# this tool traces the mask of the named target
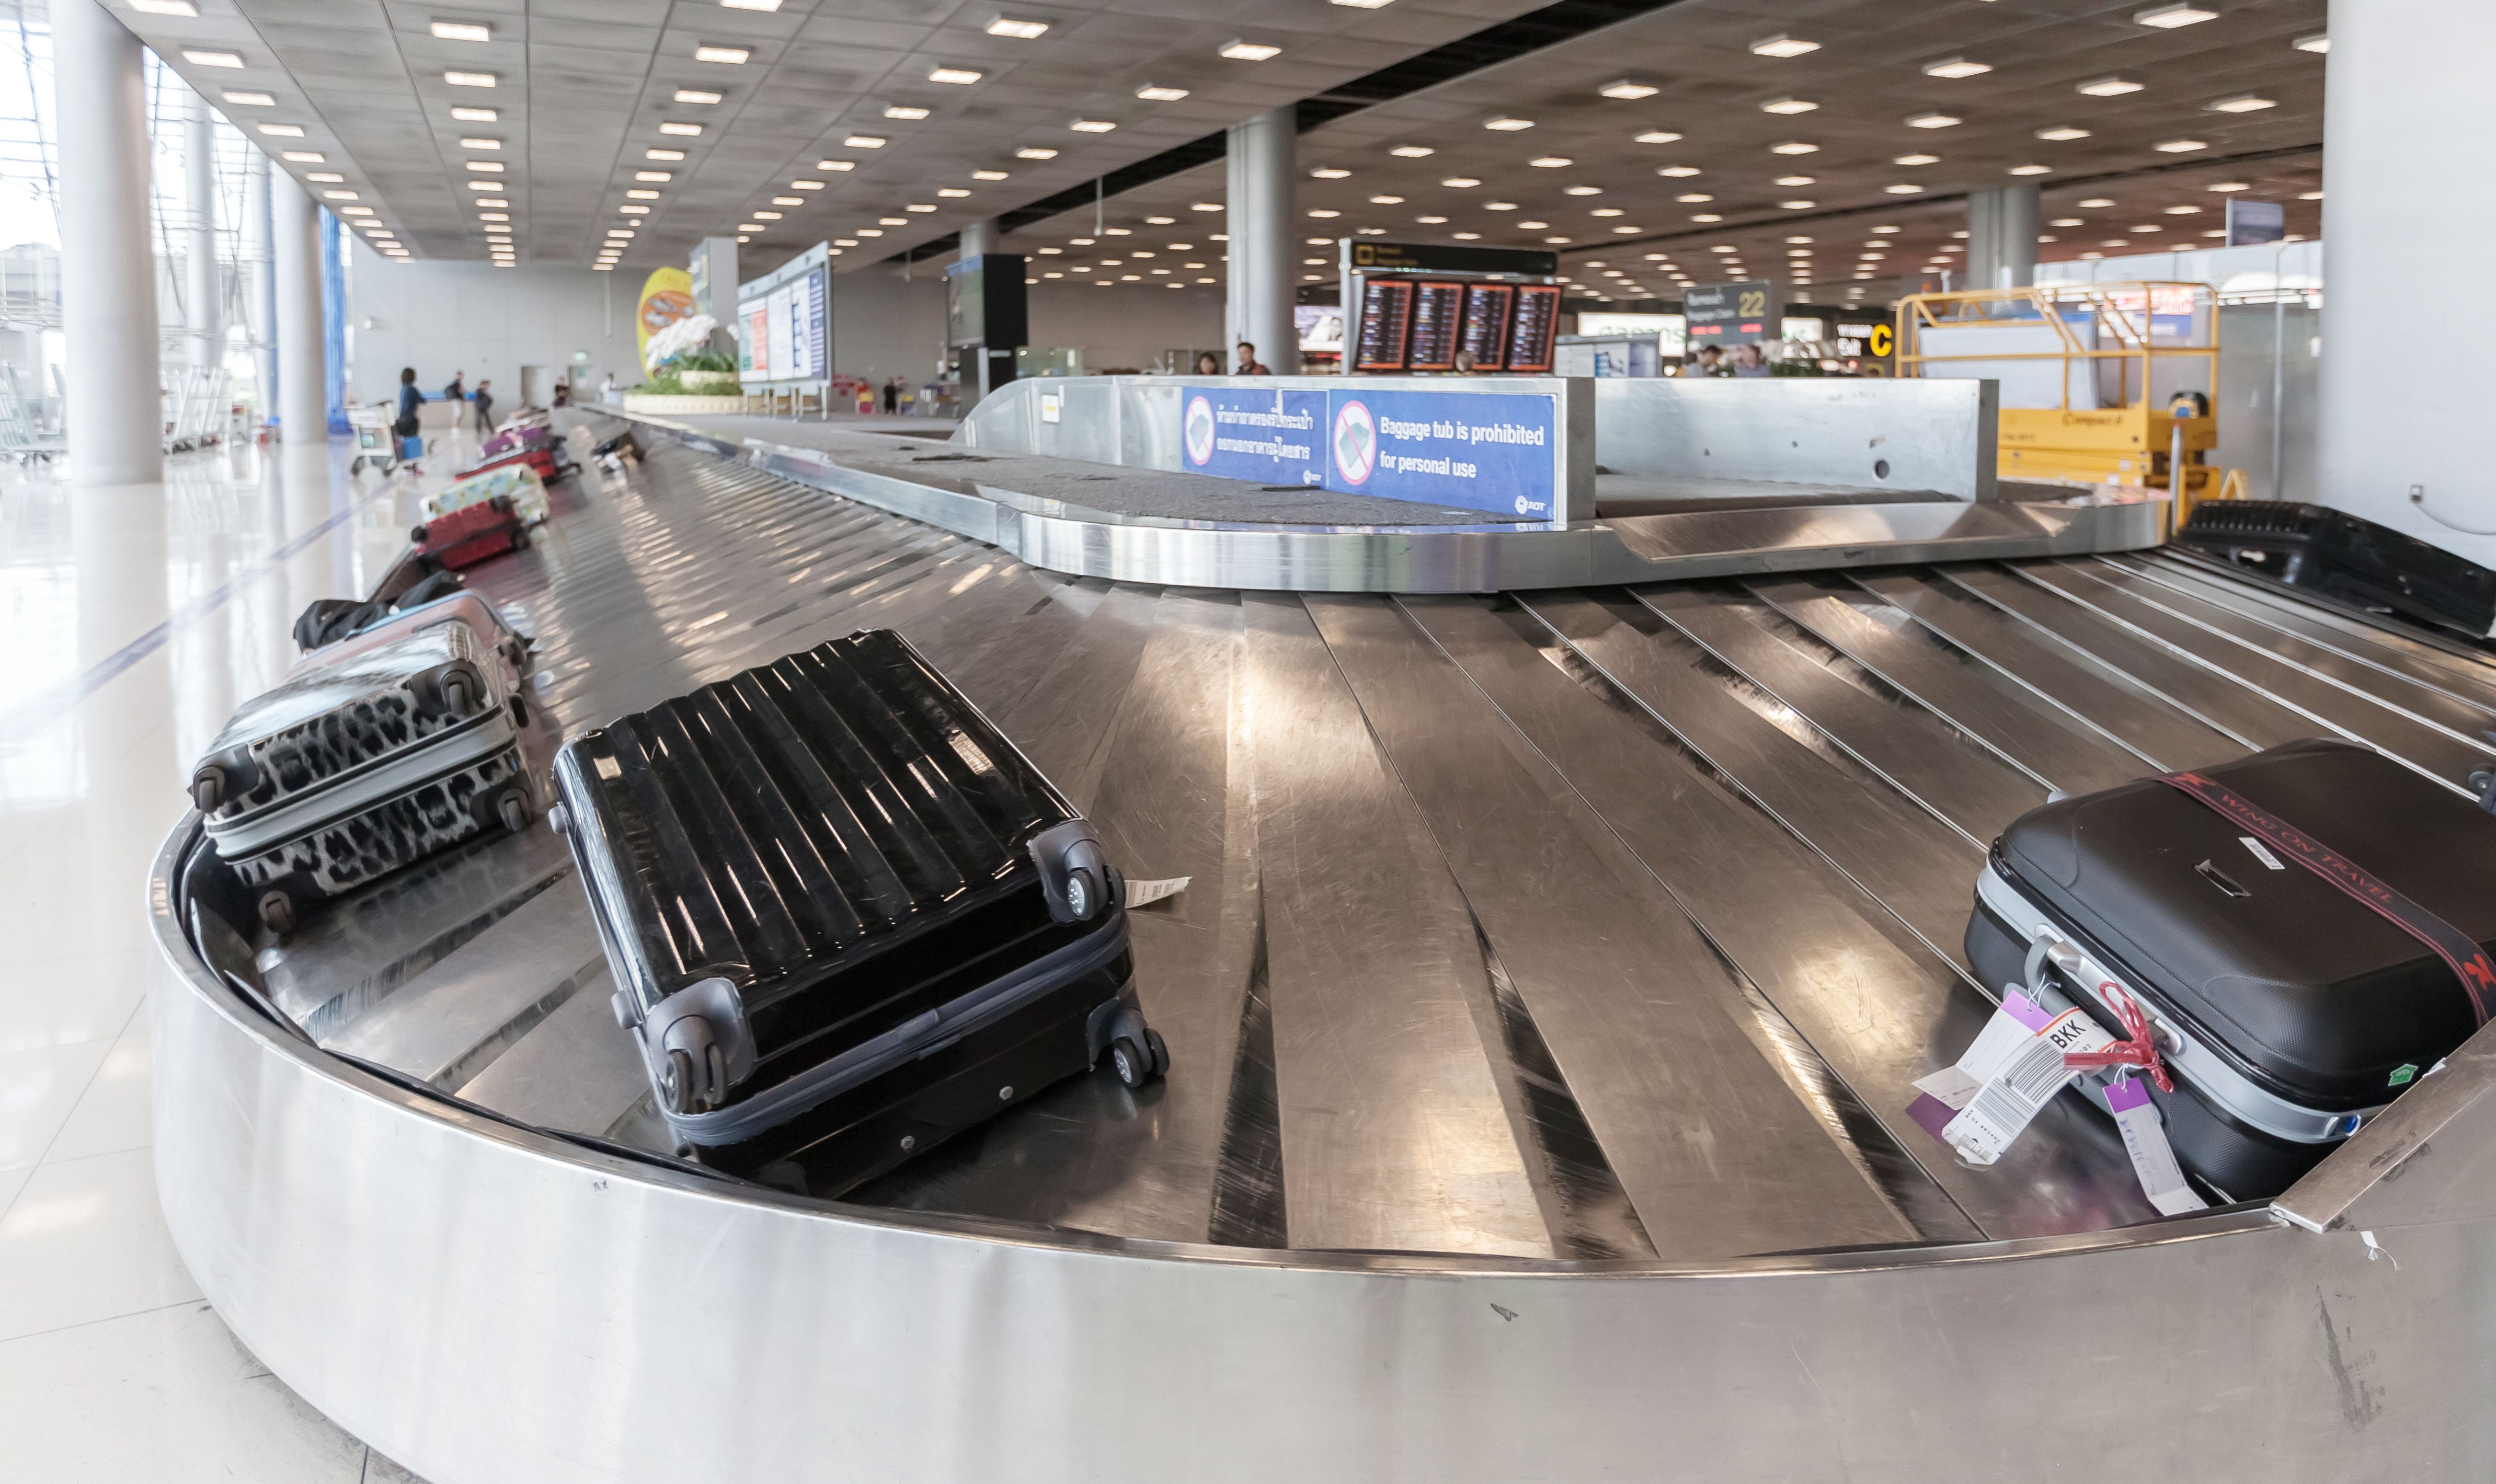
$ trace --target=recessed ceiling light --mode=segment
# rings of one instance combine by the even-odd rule
[[[984,26],[988,35],[1027,40],[1040,38],[1050,28],[1050,22],[999,15]]]
[[[2321,201],[2325,199],[2325,193],[2321,190],[2299,193],[2297,199],[2301,201]]]
[[[672,171],[643,170],[635,171],[634,177],[637,181],[651,182],[667,182],[672,179]]]
[[[608,238],[620,240],[634,237],[637,233],[630,228],[611,228],[607,230],[606,234]]]
[[[2217,100],[2206,106],[2208,110],[2229,113],[2241,113],[2257,111],[2276,107],[2276,100],[2250,94],[2244,94]]]
[[[1434,147],[1413,144],[1402,144],[1392,148],[1388,152],[1394,157],[1416,159],[1428,157],[1435,152]]]
[[[697,61],[731,65],[743,64],[750,59],[750,49],[745,47],[705,45],[697,45],[693,55]]]
[[[1993,70],[1990,64],[1986,64],[1963,57],[1954,57],[1949,59],[1925,64],[1922,70],[1925,75],[1945,78],[1958,78],[1980,75]]]
[[[1540,231],[1546,230],[1549,224],[1542,221],[1522,220],[1515,224],[1519,229],[1531,231]]]
[[[804,198],[790,196],[777,196],[770,198],[771,205],[795,206],[804,204]],[[659,193],[653,192],[642,193],[627,192],[628,196],[640,195],[655,199]]]
[[[1517,209],[1516,203],[1509,201],[1493,201],[1483,203],[1483,209],[1498,212],[1503,212]]]
[[[1790,200],[1778,202],[1782,208],[1795,210],[1816,208],[1816,201],[1807,200]]]
[[[750,213],[756,221],[777,221],[783,219],[783,214],[776,211],[757,211]]]
[[[1589,185],[1576,185],[1565,189],[1564,194],[1572,196],[1589,196],[1602,194],[1602,188]]]
[[[941,66],[929,70],[926,80],[938,83],[955,85],[969,85],[978,83],[984,76],[981,70],[956,67]]]
[[[1530,161],[1529,165],[1535,168],[1553,169],[1567,168],[1575,163],[1572,158],[1553,155],[1538,157]]]
[[[257,126],[258,132],[266,136],[282,138],[305,138],[305,131],[301,126],[293,124],[273,123]]]
[[[498,120],[498,110],[490,108],[461,107],[454,107],[450,110],[452,118],[457,121],[468,122],[494,122]]]
[[[702,124],[669,121],[662,121],[659,126],[659,132],[665,136],[685,137],[700,137],[704,130]]]
[[[223,100],[230,105],[244,107],[275,107],[275,101],[272,95],[261,92],[239,91],[227,91],[222,94]]]
[[[1816,184],[1817,176],[1795,174],[1776,178],[1774,183],[1781,187],[1793,188]]]
[[[343,183],[344,177],[340,173],[326,171],[314,171],[305,173],[304,178],[307,182],[318,183]]]
[[[1685,193],[1675,196],[1676,201],[1683,203],[1700,203],[1711,201],[1715,199],[1710,193]]]
[[[1402,196],[1392,195],[1373,195],[1368,198],[1369,203],[1389,205],[1403,203],[1405,200]]]
[[[679,104],[698,105],[716,105],[722,102],[722,95],[714,91],[685,88],[678,88],[673,94],[672,101]]]
[[[665,162],[680,162],[686,158],[685,152],[677,149],[650,148],[644,151],[646,159]]]
[[[489,88],[497,85],[495,74],[455,71],[448,71],[443,74],[444,81],[451,85],[469,87]]]
[[[336,207],[336,214],[348,217],[367,216],[373,214],[374,208],[363,206],[351,206]]]
[[[2200,214],[2203,208],[2197,205],[2187,204],[2169,206],[2164,209],[2164,214],[2172,215],[2185,215]]]
[[[1117,126],[1113,121],[1077,118],[1067,126],[1074,132],[1094,133],[1106,133],[1113,131]]]
[[[2145,84],[2118,77],[2107,77],[2076,84],[2076,91],[2084,95],[2098,97],[2119,96],[2142,90]]]
[[[619,213],[634,216],[648,214],[651,208],[645,205],[634,204],[627,204],[618,207]]]
[[[2032,176],[2050,172],[2051,167],[2035,164],[2029,164],[2010,168],[2008,172],[2015,176]]]
[[[1348,178],[1352,172],[1348,170],[1337,167],[1321,167],[1311,170],[1311,174],[1314,178],[1326,179],[1335,179]]]
[[[1956,126],[1962,122],[1959,117],[1939,112],[1925,112],[1907,118],[1904,122],[1910,127],[1930,130]]]
[[[1782,58],[1797,56],[1820,48],[1820,44],[1789,35],[1781,34],[1751,43],[1749,48],[1754,54]]]
[[[2064,141],[2091,137],[2091,130],[2067,125],[2059,125],[2035,131],[2035,137],[2041,139],[2055,141]]]
[[[1481,233],[1469,232],[1458,232],[1451,234],[1453,238],[1460,240],[1480,240]]]
[[[2160,6],[2138,12],[2133,17],[2137,24],[2167,29],[2173,29],[2216,18],[2218,12],[2186,2]]]
[[[245,64],[237,53],[226,51],[183,49],[182,56],[196,66],[236,69],[242,68]]]
[[[1759,105],[1763,111],[1778,114],[1795,114],[1815,110],[1820,107],[1817,103],[1791,97],[1780,97]]]
[[[1869,231],[1875,234],[1894,234],[1903,231],[1900,227],[1892,225],[1874,226]]]
[[[1228,59],[1258,61],[1269,59],[1279,54],[1282,49],[1276,46],[1234,39],[1218,48],[1220,55]]]
[[[1320,219],[1332,219],[1341,216],[1340,211],[1329,208],[1311,208],[1305,213],[1310,217]]]
[[[486,24],[437,20],[430,23],[430,33],[435,39],[479,43],[491,41],[491,30]]]
[[[1598,89],[1600,96],[1620,100],[1637,100],[1653,96],[1661,90],[1656,85],[1623,78]]]
[[[824,159],[816,162],[816,169],[838,172],[854,170],[856,162],[844,160]]]
[[[1517,117],[1503,115],[1484,121],[1483,128],[1500,132],[1516,132],[1534,127],[1534,121]]]
[[[929,116],[930,110],[921,107],[902,105],[889,105],[883,108],[882,115],[888,119],[904,120],[920,120]]]
[[[2244,182],[2230,181],[2210,184],[2206,189],[2215,193],[2232,193],[2245,191],[2251,188],[2249,184]]]
[[[1919,167],[1938,163],[1941,157],[1928,153],[1913,153],[1895,157],[1892,163],[1900,166],[1911,167]]]
[[[511,219],[507,213],[496,211],[480,213],[480,220],[485,222],[507,222]]]
[[[859,134],[854,134],[846,137],[843,141],[844,147],[867,149],[878,149],[886,146],[888,141],[885,138]]]
[[[145,14],[196,18],[199,13],[192,0],[131,0],[132,8]]]
[[[298,163],[321,164],[326,163],[326,156],[318,151],[290,150],[281,152],[281,159],[290,163]]]
[[[1392,0],[1330,0],[1330,3],[1348,8],[1370,9],[1382,9]]]
[[[1886,194],[1900,195],[1919,194],[1924,190],[1922,186],[1910,183],[1899,183],[1885,187]]]
[[[2319,54],[2328,54],[2329,45],[2327,34],[2319,33],[2295,39],[2291,45],[2296,49]]]
[[[2093,198],[2080,201],[2077,204],[2084,209],[2094,209],[2110,208],[2116,204],[2113,200],[2105,198]]]
[[[476,150],[498,151],[503,148],[503,141],[496,139],[469,137],[460,139],[459,143],[461,147]]]
[[[652,201],[661,199],[661,193],[655,190],[643,189],[628,189],[625,194],[629,200]],[[794,204],[796,199],[791,199]]]
[[[2058,218],[2050,221],[2048,225],[2058,228],[2074,228],[2085,225],[2083,219],[2075,218]]]
[[[2198,151],[2207,147],[2206,141],[2188,139],[2177,139],[2158,142],[2152,146],[2159,152],[2171,153],[2184,153]]]
[[[491,193],[506,189],[502,181],[487,179],[473,179],[466,182],[467,188],[473,191]]]
[[[1482,183],[1479,178],[1459,175],[1445,178],[1440,182],[1443,187],[1456,189],[1467,189],[1479,186]]]
[[[858,229],[855,235],[864,238],[872,238],[884,235],[880,228]]]
[[[1450,219],[1442,215],[1424,215],[1416,218],[1416,222],[1426,225],[1443,225]]]
[[[351,190],[328,190],[322,193],[323,198],[327,200],[343,201],[355,201],[359,199],[359,193]]]
[[[1140,100],[1160,102],[1176,102],[1190,95],[1188,89],[1157,84],[1147,84],[1137,89],[1134,95]]]
[[[1010,178],[1009,172],[995,170],[976,170],[970,172],[970,178],[981,181],[998,181]],[[801,188],[818,189],[822,188],[822,182],[814,182],[810,185],[803,182],[792,182]],[[1218,205],[1204,209],[1221,209]]]
[[[965,198],[972,194],[969,190],[962,188],[939,188],[936,193],[940,198]],[[775,201],[775,203],[796,204],[796,201],[793,200],[785,202]],[[1162,218],[1161,221],[1168,222],[1169,218]]]
[[[906,211],[917,213],[925,213],[937,211],[938,207],[931,203],[910,203],[905,206]]]

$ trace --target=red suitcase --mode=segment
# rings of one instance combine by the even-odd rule
[[[488,501],[450,512],[412,529],[411,538],[421,552],[448,569],[460,570],[528,543],[525,524],[509,496],[498,496]]]
[[[526,462],[535,470],[542,481],[551,483],[559,477],[555,447],[550,444],[526,448],[499,457],[487,459],[462,472],[457,478],[467,479],[504,465]]]

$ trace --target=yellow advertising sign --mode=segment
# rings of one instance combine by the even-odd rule
[[[697,313],[689,271],[681,267],[664,266],[652,271],[643,285],[637,310],[637,353],[646,365],[646,345],[653,332]]]

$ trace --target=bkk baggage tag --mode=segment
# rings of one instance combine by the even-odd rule
[[[1130,881],[1126,882],[1127,904],[1131,909],[1144,906],[1178,894],[1186,889],[1192,881],[1192,877],[1145,881]]]
[[[1996,1073],[1988,1077],[1968,1104],[1943,1128],[1941,1138],[1972,1164],[1993,1164],[2049,1100],[2077,1073],[2063,1064],[2064,1053],[2093,1051],[2112,1043],[2115,1039],[2075,1007],[2056,1017],[2015,1049]]]
[[[2206,1203],[2191,1190],[2172,1153],[2158,1111],[2150,1099],[2145,1082],[2125,1074],[2106,1089],[2106,1103],[2114,1116],[2145,1196],[2162,1215],[2171,1216],[2206,1208]]]
[[[2052,1016],[2015,989],[2007,990],[2003,1002],[1956,1064],[1916,1080],[1912,1085],[1954,1114],[1972,1100],[1981,1087],[2031,1037],[2050,1023]]]

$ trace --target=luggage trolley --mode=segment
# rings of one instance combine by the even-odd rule
[[[396,409],[387,404],[350,406],[346,411],[350,424],[356,438],[358,451],[351,461],[350,475],[359,474],[367,465],[376,468],[386,475],[393,471],[401,461],[399,441],[392,431]]]

